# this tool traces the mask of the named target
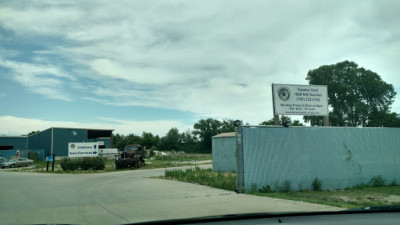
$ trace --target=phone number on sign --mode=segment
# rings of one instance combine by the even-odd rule
[[[310,102],[312,101],[319,102],[322,100],[319,98],[311,98],[301,97],[297,97],[296,100],[299,101],[306,102],[310,101]]]

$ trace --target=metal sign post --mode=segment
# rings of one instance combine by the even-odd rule
[[[271,87],[273,100],[273,107],[274,123],[276,125],[280,125],[279,119],[279,115],[276,114],[275,109],[275,95],[274,86],[272,83]]]
[[[46,167],[46,171],[49,171],[49,162],[52,162],[52,171],[54,171],[55,158],[55,154],[48,154],[46,158],[47,165]]]
[[[236,148],[237,171],[236,172],[236,189],[237,193],[244,193],[244,168],[242,142],[242,137],[241,132],[242,128],[241,125],[241,121],[237,120],[236,120],[234,124],[235,124]]]

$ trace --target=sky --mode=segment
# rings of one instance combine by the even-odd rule
[[[295,1],[172,0],[168,1],[148,0],[106,1],[0,0],[0,135],[20,135],[53,127],[65,127],[115,129],[114,134],[140,134],[144,131],[163,136],[174,126],[182,132],[193,128],[193,124],[202,119],[239,119],[247,123],[256,125],[273,117],[271,83],[307,84],[306,77],[308,71],[323,65],[329,65],[348,60],[379,74],[384,81],[393,85],[396,92],[400,93],[400,0],[346,1],[307,0]],[[400,113],[400,100],[398,93],[391,111]]]

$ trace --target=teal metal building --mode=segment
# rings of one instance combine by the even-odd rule
[[[20,149],[27,149],[28,143],[28,137],[26,136],[0,136],[0,152],[1,150]]]
[[[112,134],[113,130],[107,129],[96,129],[74,128],[68,128],[52,127],[40,132],[27,136],[23,136],[19,137],[11,136],[7,137],[7,136],[0,137],[0,150],[8,150],[12,149],[16,150],[20,150],[43,149],[45,154],[45,155],[53,153],[57,156],[68,156],[68,143],[73,142],[100,142],[99,148],[112,148]]]
[[[212,137],[212,159],[213,166],[212,164],[213,171],[221,171],[225,172],[228,171],[236,171],[237,167],[236,150],[236,139],[235,132],[231,132],[229,133],[222,133]]]

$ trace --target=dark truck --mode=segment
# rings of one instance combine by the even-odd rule
[[[115,160],[116,169],[131,168],[139,168],[145,165],[145,162],[143,158],[142,150],[142,146],[137,144],[135,144],[131,145],[125,146],[123,151]]]

